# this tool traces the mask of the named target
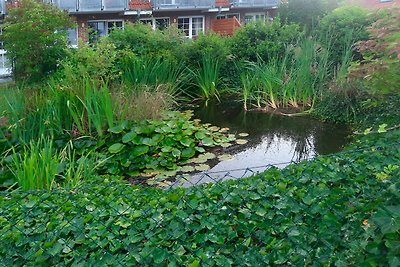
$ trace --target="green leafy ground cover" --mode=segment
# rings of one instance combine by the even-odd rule
[[[7,266],[81,266],[85,265],[107,266],[145,266],[245,266],[285,265],[396,266],[400,263],[400,170],[398,165],[400,157],[399,130],[380,134],[371,134],[341,153],[290,166],[284,170],[271,169],[259,176],[197,187],[166,190],[137,187],[119,183],[88,185],[71,191],[65,190],[0,193],[0,264]]]

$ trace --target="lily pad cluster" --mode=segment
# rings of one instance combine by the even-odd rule
[[[172,175],[177,171],[187,172],[196,170],[201,171],[209,169],[207,165],[198,165],[217,157],[211,153],[206,153],[207,149],[219,146],[224,147],[231,146],[236,140],[235,134],[228,134],[229,128],[221,128],[207,124],[201,124],[200,120],[191,120],[193,115],[192,111],[178,112],[168,112],[162,120],[148,120],[137,123],[129,127],[127,123],[123,123],[108,130],[112,134],[106,149],[102,148],[101,152],[107,155],[108,159],[102,168],[105,173],[127,176],[154,176],[163,172],[172,171]],[[198,164],[193,167],[189,166],[183,167],[181,166],[187,163],[194,163],[194,161],[188,161],[198,155]]]

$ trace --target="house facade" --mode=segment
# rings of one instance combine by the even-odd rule
[[[162,29],[173,24],[183,31],[187,38],[196,38],[200,33],[213,31],[223,35],[231,35],[238,27],[247,22],[260,20],[265,21],[270,19],[276,15],[279,0],[43,0],[67,11],[76,22],[77,28],[68,29],[68,38],[71,46],[77,46],[79,39],[89,42],[106,35],[114,28],[123,28],[126,22],[139,22],[149,24],[153,29],[157,28]],[[11,72],[10,64],[6,57],[6,51],[0,46],[0,76],[6,75]],[[7,15],[7,6],[12,0],[0,0],[0,10],[2,18]]]
[[[139,22],[149,24],[153,29],[157,28],[162,29],[173,24],[183,31],[187,38],[194,38],[203,32],[213,31],[225,35],[231,35],[236,28],[249,21],[262,20],[267,20],[275,15],[278,5],[278,0],[150,0],[50,0],[60,8],[68,11],[77,23],[77,29],[69,29],[69,38],[72,45],[76,45],[78,38],[88,41],[92,38],[106,35],[114,28],[122,28],[125,22]]]

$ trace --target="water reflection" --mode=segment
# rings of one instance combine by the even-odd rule
[[[209,171],[216,172],[245,168],[263,166],[270,164],[278,164],[283,163],[279,166],[285,166],[285,162],[298,161],[310,158],[316,155],[328,154],[340,151],[343,146],[350,141],[348,137],[350,133],[350,129],[347,126],[324,123],[307,117],[290,117],[265,113],[249,112],[244,112],[239,102],[227,102],[225,103],[210,103],[206,106],[201,106],[195,110],[195,117],[200,119],[205,123],[210,123],[222,127],[229,127],[231,131],[236,133],[245,132],[251,135],[245,138],[250,141],[245,145],[240,147],[233,151],[229,151],[234,157],[230,160],[220,162]]]

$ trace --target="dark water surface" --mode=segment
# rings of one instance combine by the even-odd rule
[[[201,119],[202,123],[210,123],[217,126],[230,128],[230,133],[248,133],[250,136],[242,138],[249,141],[247,144],[239,146],[230,151],[227,148],[227,153],[233,155],[232,159],[220,162],[209,171],[211,173],[219,173],[224,174],[228,171],[236,170],[238,171],[231,172],[232,178],[236,176],[248,176],[252,173],[244,174],[245,170],[238,170],[238,169],[252,168],[257,171],[261,171],[266,169],[265,165],[274,165],[278,167],[283,167],[294,161],[299,161],[311,158],[317,155],[324,155],[340,151],[350,140],[349,136],[351,133],[349,126],[326,123],[304,116],[291,117],[258,112],[244,112],[241,103],[235,102],[227,103],[208,103],[207,107],[204,104],[194,109],[195,113],[195,118]]]

